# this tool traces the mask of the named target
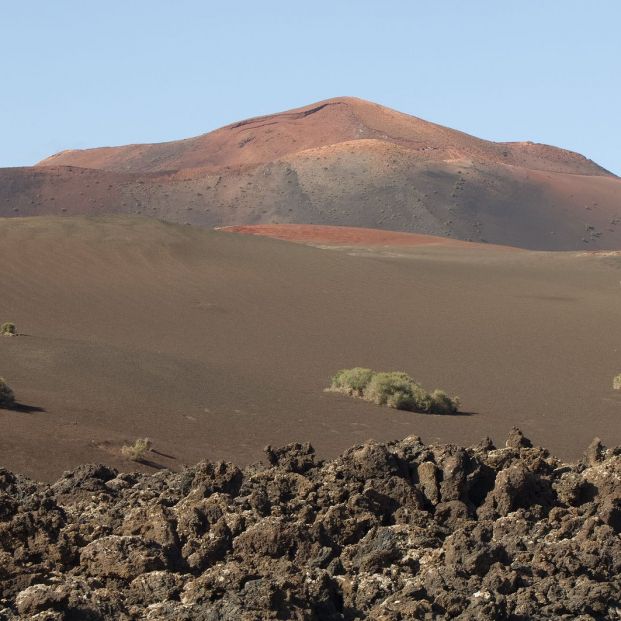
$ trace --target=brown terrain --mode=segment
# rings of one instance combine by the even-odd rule
[[[390,244],[386,235],[346,232],[330,250],[274,239],[161,223],[150,218],[100,217],[0,219],[0,257],[3,285],[0,321],[15,321],[21,336],[0,338],[1,374],[14,389],[20,405],[16,410],[0,410],[2,466],[48,481],[80,463],[98,462],[121,468],[137,467],[121,457],[120,446],[138,437],[151,437],[155,451],[146,469],[169,467],[175,470],[204,458],[234,460],[242,465],[257,460],[264,445],[310,440],[321,456],[333,456],[352,444],[373,438],[381,442],[417,433],[427,441],[470,443],[487,435],[501,439],[516,423],[564,458],[576,458],[596,434],[610,444],[621,443],[620,393],[611,389],[612,377],[619,372],[619,308],[621,256],[613,252],[533,252],[457,242]],[[462,398],[462,416],[439,416],[401,412],[323,391],[336,369],[356,366],[407,371],[429,390],[440,387]]]
[[[287,112],[242,121],[195,138],[167,143],[60,152],[34,167],[0,169],[0,216],[132,214],[209,227],[282,223],[351,226],[427,234],[542,250],[613,249],[621,247],[621,180],[581,155],[542,144],[489,142],[360,99],[336,98]]]
[[[1,518],[0,579],[0,620],[5,621],[258,621],[275,620],[320,621],[430,621],[529,621],[534,619],[599,621],[619,619],[621,591],[621,447],[608,449],[595,440],[578,463],[563,463],[513,429],[501,448],[487,440],[466,448],[453,445],[426,445],[415,435],[398,442],[358,444],[329,462],[319,461],[308,443],[267,449],[262,463],[241,469],[230,463],[202,462],[179,473],[164,471],[154,474],[121,473],[101,465],[86,465],[67,472],[53,484],[40,484],[0,469]]]
[[[489,142],[360,100],[340,98],[284,113],[244,121],[192,139],[170,143],[62,152],[33,167],[0,170],[0,322],[15,321],[18,336],[0,336],[0,373],[14,390],[17,403],[0,413],[0,621],[140,620],[176,621],[420,619],[500,620],[621,618],[621,447],[605,449],[621,443],[621,392],[612,388],[612,377],[620,372],[621,180],[582,156],[545,145]],[[356,366],[408,373],[427,389],[441,388],[462,399],[459,413],[439,415],[400,411],[325,390],[336,370]],[[153,442],[141,460],[130,462],[122,447],[146,436]],[[531,445],[516,425],[558,455]]]

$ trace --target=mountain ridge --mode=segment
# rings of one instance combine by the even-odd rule
[[[615,250],[621,248],[621,180],[580,154],[531,142],[494,143],[357,98],[337,98],[279,113],[243,120],[194,138],[163,143],[65,151],[43,160],[38,166],[0,169],[0,216],[142,214],[166,221],[210,228],[241,225],[286,224],[359,227],[448,237],[464,241],[483,242],[540,250]]]
[[[195,137],[158,143],[134,144],[62,151],[39,162],[36,166],[57,165],[80,165],[119,172],[163,172],[185,168],[209,168],[214,170],[233,165],[256,165],[316,146],[372,138],[404,146],[417,152],[422,159],[438,160],[440,155],[451,155],[450,159],[467,159],[470,154],[487,161],[494,156],[507,159],[507,163],[521,161],[537,170],[552,170],[582,174],[613,175],[581,154],[548,145],[528,141],[512,142],[496,142],[484,140],[461,131],[443,126],[375,103],[352,97],[337,97],[287,111],[245,119]],[[284,143],[288,137],[296,143],[301,140],[304,146],[299,148],[291,143],[278,146],[269,153],[270,157],[234,158],[229,152],[221,163],[213,163],[212,154],[228,137],[227,132],[242,133],[281,124],[288,125],[300,123],[319,113],[329,116],[322,123],[337,132],[326,140],[323,133],[313,126],[311,136],[301,136],[302,131],[292,132],[290,126],[286,135],[280,137]],[[558,169],[540,166],[554,156],[564,159]],[[236,145],[240,150],[257,139],[256,135],[244,136]],[[139,157],[143,151],[152,152],[149,156],[155,159],[150,163]],[[258,138],[273,143],[270,130],[264,130],[265,134]],[[196,150],[204,150],[202,166],[196,159]],[[164,167],[159,163],[162,159],[173,164]],[[179,158],[180,151],[187,159]],[[167,153],[172,149],[174,154]]]

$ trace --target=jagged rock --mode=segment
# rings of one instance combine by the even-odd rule
[[[513,430],[505,448],[495,449],[490,440],[469,448],[424,445],[418,436],[387,444],[365,443],[332,460],[320,463],[307,443],[266,450],[268,464],[239,469],[232,464],[204,462],[180,473],[122,474],[103,466],[87,465],[68,473],[52,485],[38,484],[0,468],[0,621],[98,621],[150,619],[154,621],[262,621],[266,619],[403,621],[421,619],[621,619],[621,449],[606,449],[596,439],[578,464],[563,464]]]
[[[293,443],[281,448],[274,449],[268,445],[264,450],[270,465],[279,467],[287,471],[302,474],[315,466],[315,452],[310,443]]]
[[[621,499],[617,498],[606,498],[600,507],[599,514],[603,522],[611,527],[617,534],[621,533]]]
[[[473,447],[476,452],[487,453],[491,451],[497,449],[490,437],[487,436],[481,440],[478,444]]]
[[[307,532],[301,525],[287,522],[281,518],[267,518],[255,524],[237,537],[233,543],[234,552],[239,557],[251,557],[292,558]]]
[[[554,495],[549,482],[534,473],[520,462],[501,471],[496,477],[494,488],[487,497],[484,503],[479,509],[478,513],[480,518],[491,518],[499,516],[504,516],[519,508],[525,508],[534,506],[551,507],[554,501]]]
[[[50,586],[43,584],[37,584],[31,586],[17,594],[15,598],[15,605],[18,612],[22,615],[32,615],[50,609],[61,609],[66,607],[66,594]]]
[[[107,619],[119,618],[122,614],[121,593],[116,589],[109,589],[97,584],[90,584],[82,578],[68,576],[64,582],[59,584],[40,584],[34,585],[18,593],[15,599],[15,607],[18,614],[18,619],[64,621],[68,619],[78,619],[86,621],[99,621]]]
[[[384,445],[372,442],[350,449],[345,453],[342,459],[345,467],[345,473],[355,480],[367,480],[373,478],[382,478],[392,474],[399,474],[399,469],[398,464],[394,454]]]
[[[440,497],[442,502],[446,502],[463,500],[467,485],[466,475],[467,477],[468,459],[466,451],[460,447],[450,447],[446,454],[442,456],[440,461],[442,472],[440,486]]]
[[[532,448],[532,444],[530,440],[524,436],[521,430],[517,427],[513,427],[506,441],[506,446],[509,448],[514,448],[518,449],[523,448]]]
[[[591,466],[597,463],[602,461],[605,452],[605,448],[602,443],[600,439],[596,437],[587,448],[584,455],[584,459],[587,465]]]
[[[461,501],[457,500],[451,500],[453,501],[443,502],[438,504],[435,509],[435,519],[442,524],[453,528],[457,526],[461,520],[465,520],[469,518],[469,513],[467,505]]]
[[[356,545],[350,548],[351,554],[351,567],[358,572],[379,573],[385,568],[389,566],[402,556],[403,550],[399,544],[398,538],[393,530],[387,527],[375,528],[370,532]]]
[[[110,535],[97,540],[87,545],[82,551],[80,561],[88,575],[105,578],[115,578],[123,580],[130,580],[144,573],[165,568],[167,564],[165,555],[161,547],[153,541],[148,541],[141,537],[133,536]]]
[[[243,479],[243,475],[240,469],[235,465],[223,462],[202,462],[195,467],[192,471],[192,477],[189,494],[191,494],[195,497],[205,497],[217,492],[226,493],[235,496],[238,492],[241,486]]]
[[[440,476],[440,470],[432,461],[426,461],[418,465],[417,473],[419,484],[424,495],[429,501],[432,504],[437,504],[440,500],[440,490],[438,481]]]
[[[142,606],[147,606],[174,599],[178,599],[183,586],[184,577],[175,573],[160,570],[141,574],[130,583],[127,595],[127,604],[138,604]]]
[[[118,474],[116,470],[100,464],[86,464],[79,467],[72,471],[65,472],[60,480],[52,486],[52,491],[56,494],[60,495],[68,493],[75,494],[78,490],[84,492],[90,493],[104,491],[108,490],[105,484],[110,480],[115,478]]]

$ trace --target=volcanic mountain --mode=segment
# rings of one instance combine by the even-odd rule
[[[107,214],[119,213],[148,215],[169,221],[210,227],[277,223],[352,226],[436,235],[536,249],[608,249],[621,247],[621,180],[581,155],[549,146],[529,142],[499,143],[482,140],[364,100],[346,97],[327,100],[294,110],[242,121],[194,138],[166,143],[65,151],[49,157],[33,167],[0,169],[0,215]]]

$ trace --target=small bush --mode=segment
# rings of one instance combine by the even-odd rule
[[[459,397],[449,397],[446,392],[436,389],[431,394],[431,405],[429,411],[435,414],[455,414],[458,410],[460,403]]]
[[[0,378],[0,407],[12,407],[15,403],[15,399],[13,391],[3,378]]]
[[[429,395],[419,385],[413,390],[413,394],[408,391],[398,391],[388,397],[386,403],[390,407],[396,409],[417,412],[428,412],[430,405]]]
[[[368,400],[378,405],[386,405],[398,409],[414,411],[428,411],[431,404],[430,398],[427,392],[408,375],[402,372],[383,372],[374,374],[365,390],[364,397]]]
[[[4,322],[0,327],[0,335],[5,336],[16,336],[17,333],[15,324],[11,322]]]
[[[331,385],[328,390],[344,393],[350,396],[361,397],[378,405],[386,405],[394,409],[439,414],[453,414],[458,411],[459,399],[449,397],[444,391],[436,390],[430,394],[411,377],[403,372],[384,372],[376,373],[370,369],[357,367],[352,369],[342,369],[333,376]]]
[[[363,396],[364,391],[374,374],[371,369],[358,367],[351,369],[343,369],[339,371],[333,376],[330,389],[332,391],[344,393],[350,396],[355,396],[359,397]]]
[[[613,378],[613,389],[616,390],[621,390],[621,374],[619,374]]]
[[[148,438],[139,438],[131,445],[124,445],[121,449],[122,455],[128,459],[136,462],[140,462],[144,460],[145,454],[152,448],[152,441]]]

